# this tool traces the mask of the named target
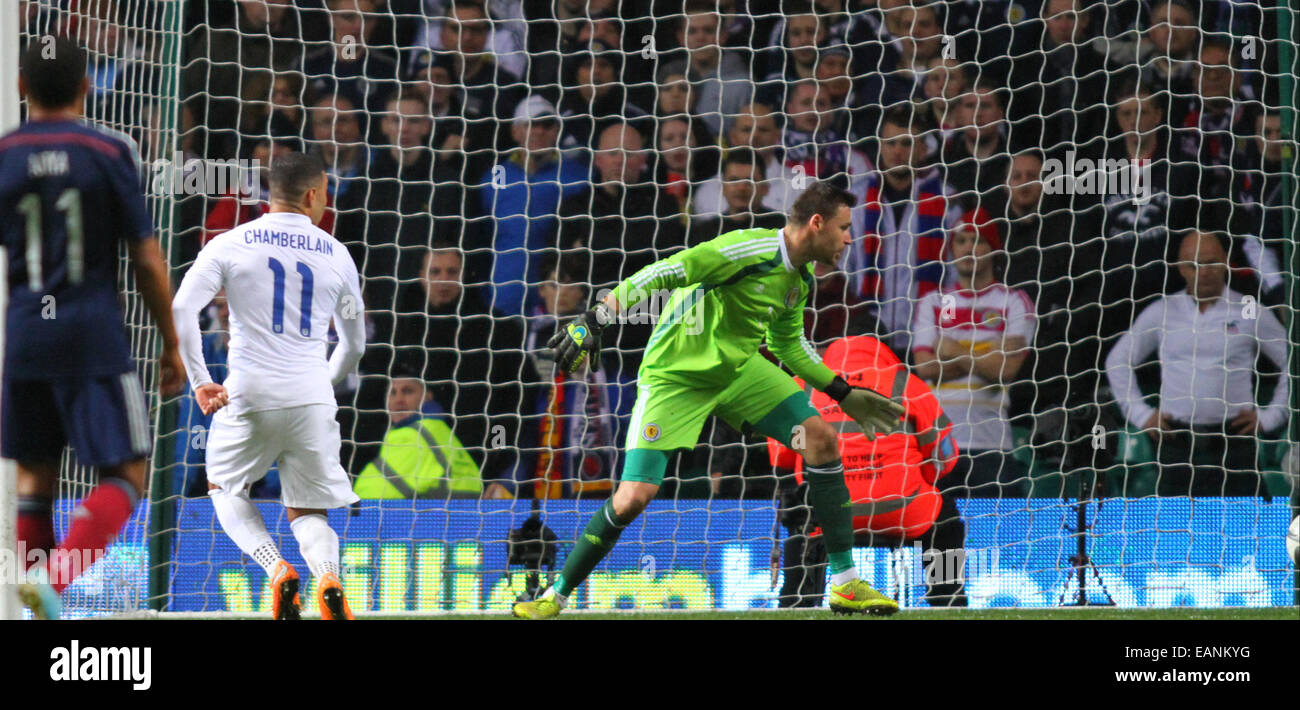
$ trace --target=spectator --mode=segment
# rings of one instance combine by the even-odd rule
[[[1241,258],[1252,270],[1262,299],[1271,306],[1285,300],[1281,244],[1284,232],[1282,213],[1287,207],[1282,191],[1283,155],[1285,143],[1281,138],[1281,116],[1276,112],[1260,113],[1256,121],[1256,132],[1247,143],[1246,149],[1238,153],[1233,195],[1234,217],[1233,233],[1239,235]]]
[[[585,259],[572,252],[551,252],[543,260],[536,308],[529,320],[526,350],[547,392],[537,400],[543,414],[538,427],[539,452],[534,482],[534,496],[538,498],[583,497],[594,494],[607,495],[612,491],[617,449],[614,412],[610,403],[611,377],[602,362],[577,374],[562,373],[555,368],[553,351],[545,345],[562,325],[585,310],[591,300],[584,284],[589,267]]]
[[[728,151],[721,177],[721,194],[726,206],[722,215],[706,218],[696,217],[693,221],[687,246],[693,246],[734,230],[755,228],[778,229],[784,227],[785,219],[782,214],[766,210],[762,204],[768,190],[765,172],[766,167],[752,149],[741,147]]]
[[[601,36],[589,28],[589,22],[609,16],[613,8],[603,7],[612,3],[582,0],[557,0],[553,2],[540,2],[522,3],[526,21],[526,45],[528,49],[528,85],[552,101],[560,100],[559,79],[563,74],[563,58],[573,56],[589,45],[590,36]],[[584,38],[584,29],[588,35]]]
[[[702,138],[699,131],[704,130],[701,123],[698,130],[693,122],[684,117],[659,121],[657,155],[656,181],[663,186],[664,193],[675,201],[674,212],[684,215],[691,214],[695,189],[702,181],[716,174],[718,151],[706,133]]]
[[[433,396],[451,417],[451,429],[479,466],[485,480],[516,479],[516,469],[525,463],[518,457],[522,412],[534,410],[527,396],[536,384],[535,370],[524,354],[524,326],[522,318],[506,316],[488,306],[475,291],[464,286],[464,252],[449,242],[439,241],[424,253],[417,282],[400,287],[394,313],[373,313],[375,335],[362,366],[366,373],[389,373],[399,363],[416,369],[429,385]],[[372,379],[362,397],[371,406],[377,393]]]
[[[530,31],[524,17],[524,3],[520,0],[495,0],[484,5],[491,13],[485,44],[501,67],[517,78],[524,76],[531,58],[525,51]],[[443,31],[443,24],[452,4],[461,4],[461,0],[421,0],[423,7],[423,15],[414,40],[415,56],[423,55],[425,49],[437,51],[451,49],[454,45],[444,44],[447,36]]]
[[[309,105],[314,101],[305,86],[302,74],[288,72],[275,75],[270,88],[269,101],[253,107],[246,113],[242,132],[246,135],[302,139],[306,136],[307,120],[304,105]]]
[[[954,423],[953,437],[963,453],[952,475],[945,480],[945,490],[957,488],[971,497],[1019,497],[1025,495],[1027,479],[1024,470],[1010,454],[1012,443],[1005,386],[1016,377],[1034,341],[1036,322],[1033,305],[1023,291],[1008,288],[997,280],[994,267],[995,254],[1002,246],[997,226],[982,209],[966,213],[950,236],[949,259],[957,275],[957,285],[926,294],[917,307],[913,345],[917,376],[934,383],[940,403]]]
[[[374,153],[364,190],[348,190],[338,205],[338,238],[348,246],[360,268],[367,307],[376,310],[391,310],[397,284],[416,275],[423,250],[429,245],[433,214],[455,214],[460,202],[450,191],[442,190],[435,196],[433,182],[451,183],[461,179],[457,167],[435,159],[429,146],[432,122],[425,110],[425,102],[420,94],[408,90],[387,100],[380,124],[385,146]]]
[[[1105,103],[1108,76],[1104,56],[1093,49],[1090,36],[1092,18],[1083,6],[1083,0],[1049,0],[1044,6],[1042,22],[1023,22],[1013,27],[1014,38],[1009,59],[1000,60],[999,65],[1011,64],[1009,74],[994,68],[991,74],[1015,89],[1008,94],[1007,115],[1011,122],[1010,144],[1013,151],[1036,146],[1051,155],[1069,149],[1094,158],[1100,151],[1101,132],[1094,129],[1106,122]]]
[[[1219,236],[1194,230],[1182,238],[1178,266],[1187,285],[1186,291],[1163,296],[1145,308],[1106,358],[1106,373],[1126,420],[1156,440],[1161,469],[1156,492],[1161,495],[1218,496],[1259,496],[1261,484],[1256,455],[1259,435],[1285,425],[1289,419],[1288,377],[1280,377],[1269,406],[1258,408],[1252,379],[1260,353],[1285,371],[1288,361],[1286,331],[1268,309],[1245,304],[1241,295],[1227,287],[1226,253]],[[1159,400],[1155,408],[1146,403],[1134,380],[1133,370],[1154,353],[1161,368]]]
[[[1196,195],[1218,208],[1231,208],[1230,197],[1239,138],[1249,135],[1254,127],[1257,103],[1253,101],[1253,95],[1242,83],[1233,44],[1222,41],[1205,41],[1194,74],[1195,96],[1182,124],[1175,128],[1176,155],[1182,161],[1197,163],[1198,170]]]
[[[448,62],[434,63],[435,56],[425,53],[412,64],[412,79],[417,90],[423,93],[428,103],[428,112],[434,123],[432,146],[438,152],[450,155],[459,154],[465,147],[465,137],[469,129],[468,119],[461,103],[459,91],[452,81]]]
[[[742,107],[741,113],[733,117],[730,131],[725,136],[724,147],[728,149],[744,148],[753,150],[756,159],[764,165],[763,171],[767,188],[762,201],[762,211],[784,213],[787,202],[792,203],[794,198],[787,194],[791,187],[782,162],[781,133],[772,110],[764,104],[754,103]],[[710,217],[722,214],[726,207],[722,192],[722,176],[714,176],[699,185],[692,206],[693,215]]]
[[[192,102],[195,114],[202,117],[209,136],[208,157],[235,157],[239,129],[244,111],[267,98],[273,75],[293,69],[301,62],[304,40],[322,39],[305,35],[300,27],[298,10],[289,3],[269,3],[262,0],[238,0],[233,26],[223,27],[201,24],[187,36],[185,43],[188,61],[181,74],[182,93]]]
[[[678,214],[677,203],[659,186],[643,179],[646,163],[643,138],[635,128],[621,123],[606,127],[601,133],[590,179],[593,190],[566,199],[560,209],[561,224],[559,244],[563,248],[587,248],[592,254],[592,283],[595,288],[610,287],[685,244],[685,235]]]
[[[865,209],[854,214],[855,243],[850,252],[846,269],[852,279],[853,292],[876,305],[884,340],[899,352],[909,352],[913,304],[926,294],[939,288],[943,276],[942,259],[945,224],[950,205],[940,171],[925,165],[927,152],[921,125],[909,108],[897,107],[885,113],[879,143],[878,169],[867,177]]]
[[[498,154],[509,149],[511,136],[506,129],[510,119],[525,97],[525,89],[518,76],[497,63],[487,44],[491,24],[483,4],[475,0],[457,0],[449,8],[440,28],[442,50],[433,53],[431,64],[446,68],[452,85],[456,87],[456,98],[466,122],[466,131],[463,139],[467,169],[485,166],[496,160]]]
[[[918,111],[931,125],[940,129],[942,134],[941,142],[947,142],[954,133],[966,127],[955,122],[956,112],[953,110],[961,97],[967,93],[968,84],[965,72],[956,59],[940,56],[932,59],[921,89]]]
[[[1006,126],[1002,92],[988,80],[979,80],[974,88],[959,99],[965,106],[965,113],[971,117],[971,123],[963,130],[955,131],[941,153],[946,182],[967,209],[974,209],[988,202],[988,193],[1002,185],[1010,163],[1006,133]]]
[[[354,484],[354,492],[364,500],[383,499],[445,499],[453,497],[478,497],[483,491],[483,482],[478,465],[465,449],[445,421],[424,382],[417,373],[400,371],[391,378],[387,399],[388,429],[378,456],[364,468]]]
[[[1169,131],[1164,128],[1162,103],[1147,86],[1132,81],[1120,86],[1114,102],[1116,123],[1121,135],[1108,144],[1103,158],[1119,162],[1114,174],[1099,175],[1108,184],[1100,190],[1095,183],[1092,192],[1101,192],[1101,262],[1102,342],[1100,356],[1104,358],[1115,338],[1132,323],[1134,318],[1147,304],[1177,284],[1178,275],[1170,265],[1177,261],[1177,245],[1170,233],[1191,226],[1197,215],[1193,188],[1197,166],[1179,166],[1169,158]],[[1132,177],[1134,165],[1138,168],[1139,180],[1122,180],[1124,170]]]
[[[648,113],[628,101],[628,90],[617,79],[621,75],[622,55],[599,41],[593,41],[590,50],[576,55],[571,62],[575,76],[559,107],[559,111],[563,118],[563,147],[579,147],[590,150],[594,139],[605,126],[626,120],[647,119]],[[648,120],[639,120],[638,124],[648,129],[652,122]]]
[[[750,102],[753,92],[752,79],[745,61],[735,50],[723,50],[719,34],[720,18],[716,3],[699,0],[688,0],[677,31],[677,44],[685,50],[686,58],[669,61],[662,72],[683,74],[691,85],[693,113],[703,119],[713,136],[724,132],[724,117],[735,115],[742,105]]]
[[[1196,88],[1192,84],[1199,46],[1200,32],[1192,5],[1186,0],[1161,0],[1152,5],[1142,48],[1144,56],[1143,79],[1145,83],[1168,90],[1172,94],[1192,93]]]
[[[398,67],[394,59],[382,52],[372,50],[369,37],[377,26],[370,0],[326,0],[332,32],[332,44],[305,54],[302,63],[302,73],[306,75],[309,86],[317,96],[344,95],[356,106],[363,106],[370,112],[377,113],[384,110],[389,97],[395,94],[399,85]]]
[[[690,103],[691,89],[685,74],[679,71],[664,71],[659,72],[657,99],[655,115],[664,118],[688,115],[693,112]]]
[[[943,478],[955,469],[959,444],[954,443],[954,423],[949,421],[934,393],[903,364],[883,343],[869,336],[837,339],[827,350],[826,362],[852,384],[906,402],[908,430],[867,440],[827,394],[814,392],[811,400],[838,430],[846,482],[852,502],[855,546],[901,546],[916,540],[928,554],[952,554],[964,547],[965,527],[952,494]],[[781,593],[780,606],[818,606],[825,586],[825,552],[815,520],[807,512],[807,486],[802,480],[802,458],[774,440],[769,440],[769,456],[778,475],[788,482],[793,474],[799,488],[783,492],[780,519],[790,532],[784,546],[785,583]],[[927,580],[926,601],[933,606],[967,606],[962,580],[932,575]]]
[[[1069,200],[1043,193],[1043,154],[1033,150],[1019,153],[1012,158],[1005,185],[988,207],[1005,235],[1004,246],[1006,254],[1003,281],[1009,289],[1023,291],[1037,308],[1037,341],[1020,370],[1027,376],[1010,385],[1010,413],[1015,417],[1076,402],[1084,395],[1090,403],[1095,392],[1096,307],[1098,300],[1100,254],[1098,240],[1093,238],[1098,228],[1096,211],[1077,213],[1069,209]]]
[[[861,99],[865,104],[879,106],[882,112],[909,101],[922,92],[926,75],[934,58],[942,56],[943,40],[939,16],[934,4],[911,7],[899,7],[888,12],[892,34],[896,39],[892,44],[886,45],[878,63],[879,70],[868,73],[862,81]]]
[[[482,245],[491,249],[491,307],[506,314],[520,316],[528,311],[528,285],[537,281],[537,253],[553,245],[556,235],[557,215],[563,202],[588,190],[587,170],[580,162],[565,156],[557,148],[560,131],[559,117],[551,104],[539,96],[532,96],[517,106],[511,126],[511,134],[518,147],[508,152],[499,163],[481,177],[478,183],[478,196],[483,212],[493,218],[491,240]]]
[[[330,195],[336,205],[342,200],[346,202],[354,189],[359,192],[367,189],[364,179],[368,172],[373,150],[365,144],[361,122],[362,115],[345,96],[319,99],[309,111],[311,142],[312,148],[322,159],[329,181]]]
[[[801,186],[818,180],[827,181],[860,197],[864,196],[866,177],[872,166],[866,156],[855,148],[837,125],[845,125],[845,121],[836,121],[828,92],[814,81],[810,80],[793,85],[789,93],[789,102],[785,108],[787,120],[783,133],[784,160],[782,172],[790,177],[790,185],[785,196],[792,201],[803,191]],[[813,180],[799,179],[801,174]],[[788,206],[782,206],[784,211],[788,211]]]
[[[816,78],[816,70],[819,64],[818,47],[826,42],[829,28],[819,15],[813,13],[811,5],[800,6],[796,4],[793,10],[788,10],[783,22],[784,31],[779,43],[769,53],[766,76],[756,90],[756,98],[771,105],[783,105],[789,99],[786,95],[787,88],[798,82]]]

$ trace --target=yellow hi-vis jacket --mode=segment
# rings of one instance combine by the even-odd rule
[[[379,456],[365,468],[354,484],[354,491],[363,499],[444,499],[451,495],[481,495],[483,487],[479,468],[446,423],[437,418],[414,418],[408,423],[390,428],[385,436]]]

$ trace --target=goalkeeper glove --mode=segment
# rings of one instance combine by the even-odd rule
[[[900,419],[905,413],[904,406],[869,389],[849,385],[842,377],[837,376],[823,391],[837,401],[844,412],[860,425],[868,440],[874,440],[877,434],[890,434],[898,428]]]
[[[584,361],[598,364],[603,330],[614,319],[611,310],[603,302],[566,325],[548,341],[547,346],[554,349],[557,367],[563,372],[574,372],[581,368]]]

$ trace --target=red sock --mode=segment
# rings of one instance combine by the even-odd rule
[[[56,544],[54,533],[50,499],[25,496],[20,496],[18,503],[17,541],[22,554],[19,563],[23,569],[34,560],[27,555],[36,550],[42,550],[47,557]]]
[[[51,586],[60,593],[78,576],[103,554],[104,548],[120,531],[133,512],[137,496],[129,484],[118,479],[106,478],[89,493],[72,513],[72,520],[68,534],[51,556],[49,563]]]

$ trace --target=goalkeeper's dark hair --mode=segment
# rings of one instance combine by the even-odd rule
[[[56,109],[67,107],[76,101],[86,75],[87,57],[85,50],[77,43],[65,37],[41,38],[32,38],[21,58],[21,75],[26,85],[28,100],[43,108]]]
[[[806,225],[814,215],[819,215],[828,220],[834,217],[840,206],[853,208],[854,200],[851,194],[827,182],[816,182],[804,190],[794,202],[791,208],[789,218],[791,222],[800,225]]]
[[[324,164],[317,155],[298,152],[291,152],[274,158],[271,164],[268,178],[271,200],[296,205],[300,204],[305,194],[308,190],[319,186],[321,178],[325,171]]]

